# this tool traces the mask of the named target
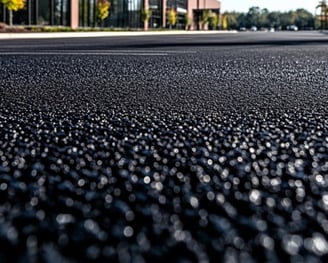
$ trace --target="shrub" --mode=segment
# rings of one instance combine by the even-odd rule
[[[6,29],[6,24],[1,22],[0,23],[0,30],[2,30]]]

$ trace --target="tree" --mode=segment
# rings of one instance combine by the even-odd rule
[[[275,12],[270,12],[267,17],[269,25],[271,26],[269,27],[275,28],[279,28],[281,25],[280,19],[281,15],[282,14],[278,11],[273,11]]]
[[[259,26],[260,18],[261,14],[261,10],[260,7],[257,6],[249,8],[249,10],[246,16],[247,20],[247,27],[255,26]]]
[[[281,25],[282,28],[285,29],[288,27],[286,26],[293,25],[294,23],[294,19],[293,12],[291,11],[287,12],[282,13],[280,17]]]
[[[145,31],[148,30],[148,22],[150,18],[152,15],[152,11],[148,9],[142,9],[141,12],[141,18],[144,23],[144,29]]]
[[[187,13],[186,13],[183,18],[183,22],[185,26],[185,28],[186,30],[190,28],[191,24],[191,19]]]
[[[97,15],[98,19],[102,22],[109,16],[109,10],[111,5],[109,1],[107,0],[97,0]]]
[[[17,11],[24,8],[25,6],[25,0],[0,0],[0,1],[9,11],[9,15],[10,19],[9,23],[11,27],[13,24],[13,11]]]
[[[220,16],[217,14],[213,12],[211,12],[208,19],[209,27],[209,29],[217,29],[219,25],[220,20]]]
[[[222,15],[221,18],[221,27],[224,31],[225,30],[228,28],[228,16],[226,13]]]
[[[171,30],[173,25],[174,26],[177,22],[177,14],[175,10],[174,9],[170,9],[170,11],[169,9],[167,15],[167,19],[169,26],[169,27]]]
[[[303,30],[308,28],[312,28],[314,27],[313,22],[313,18],[312,14],[308,11],[304,9],[297,9],[295,12],[295,18],[294,23],[299,29],[303,29]]]
[[[259,19],[258,24],[259,22],[258,26],[261,27],[266,28],[270,26],[268,20],[268,18],[269,12],[267,8],[265,8],[260,11]]]
[[[210,16],[210,11],[206,10],[205,9],[202,13],[201,20],[201,24],[203,31],[205,28],[206,24],[208,24]]]
[[[261,28],[262,27],[266,28],[273,27],[279,30],[284,29],[291,25],[295,25],[301,29],[314,29],[314,16],[308,11],[304,9],[297,9],[296,11],[280,12],[279,11],[269,12],[266,8],[262,9],[255,7],[251,7],[247,13],[230,12],[226,12],[222,14],[221,19],[221,28],[224,29],[226,23],[229,29],[248,28],[254,25]],[[317,8],[323,8],[320,17],[318,14],[318,20],[320,19],[323,24],[328,20],[328,9],[323,0]],[[322,29],[326,25],[322,24]],[[226,16],[227,23],[224,20]]]
[[[238,28],[242,27],[246,28],[247,26],[247,18],[245,13],[240,13],[237,18]]]
[[[222,16],[221,19],[221,27],[223,30],[223,21],[226,25],[226,27],[229,27],[229,29],[238,29],[239,25],[238,23],[238,19],[239,13],[238,13],[234,11],[229,13],[225,13],[222,15],[226,16],[226,20],[225,23],[222,19],[224,18]]]
[[[321,22],[321,30],[326,29],[327,25],[328,11],[328,7],[326,1],[327,0],[323,0],[321,1],[320,1],[316,8],[316,9],[320,8],[320,12],[319,19]]]

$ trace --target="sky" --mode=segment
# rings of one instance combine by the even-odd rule
[[[279,11],[283,12],[293,10],[295,10],[299,8],[303,8],[307,10],[313,14],[315,13],[315,8],[318,4],[320,0],[220,0],[221,4],[221,9],[223,12],[227,11],[248,12],[250,7],[257,6],[261,8],[261,9],[266,8],[270,11]]]

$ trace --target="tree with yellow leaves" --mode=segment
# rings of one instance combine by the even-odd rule
[[[169,28],[172,29],[172,25],[173,27],[177,22],[177,13],[174,9],[170,9],[169,11],[168,9],[167,16],[167,23],[169,24]]]
[[[221,27],[223,30],[227,30],[228,26],[228,18],[226,14],[223,14],[221,17]]]
[[[0,1],[9,11],[9,23],[11,27],[13,24],[13,11],[17,11],[24,8],[25,6],[25,0],[0,0]]]
[[[141,12],[141,18],[144,23],[144,30],[147,31],[148,29],[148,25],[149,19],[150,19],[152,15],[152,11],[149,9],[142,9]]]
[[[109,16],[109,10],[111,5],[110,1],[106,0],[97,0],[97,15],[98,19],[102,22],[103,21]]]

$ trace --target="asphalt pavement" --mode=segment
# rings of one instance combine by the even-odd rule
[[[270,262],[328,262],[328,92],[327,35],[319,32],[250,32],[248,33],[135,35],[131,36],[94,36],[11,39],[0,39],[0,262]]]

